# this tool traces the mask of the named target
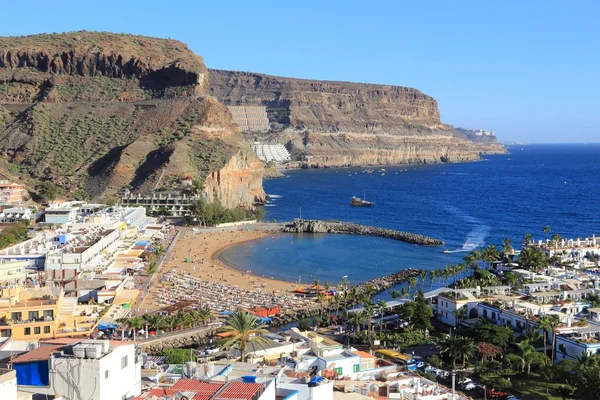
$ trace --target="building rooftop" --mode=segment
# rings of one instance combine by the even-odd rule
[[[234,400],[250,400],[263,388],[263,384],[253,383],[236,382],[232,382],[227,385],[223,391],[213,398],[215,400],[236,399]]]
[[[14,363],[24,363],[31,362],[48,360],[51,356],[51,354],[60,350],[66,346],[64,345],[50,345],[46,346],[41,346],[37,348],[19,356],[12,361]]]

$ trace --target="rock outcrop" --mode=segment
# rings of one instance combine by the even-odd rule
[[[314,166],[337,166],[450,162],[477,160],[481,151],[492,151],[489,147],[482,148],[451,126],[441,123],[436,100],[415,89],[397,86],[308,80],[278,77],[254,73],[214,70],[210,70],[210,93],[218,99],[228,105],[261,104],[267,107],[270,120],[282,129],[263,140],[285,144],[295,157],[307,160],[307,164]],[[500,153],[504,148],[497,148]]]
[[[195,177],[204,180],[208,200],[230,207],[264,201],[265,196],[262,186],[262,164],[243,140],[226,107],[208,95],[208,72],[202,60],[179,41],[99,32],[75,32],[73,33],[0,38],[0,152],[8,163],[17,165],[24,173],[23,177],[32,188],[41,181],[50,181],[61,187],[70,196],[100,198],[115,196],[124,188],[140,193],[177,189],[182,177]],[[10,167],[0,163],[0,169]]]
[[[299,233],[330,233],[375,236],[387,238],[424,246],[438,246],[444,244],[440,240],[425,236],[408,232],[397,231],[390,229],[337,221],[309,220],[295,219],[291,222],[286,224],[283,229],[284,232]]]

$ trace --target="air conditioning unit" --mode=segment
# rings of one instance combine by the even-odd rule
[[[97,359],[101,358],[102,354],[102,344],[92,344],[87,346],[85,349],[86,358]]]
[[[86,354],[86,348],[89,346],[86,344],[78,344],[74,346],[73,347],[73,353],[74,357],[79,358],[85,358]]]

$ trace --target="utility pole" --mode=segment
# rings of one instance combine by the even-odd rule
[[[302,212],[301,214],[302,209],[300,206],[299,211],[299,218],[302,219]]]
[[[452,399],[455,400],[456,400],[456,392],[455,388],[456,380],[456,373],[453,369],[452,374]]]

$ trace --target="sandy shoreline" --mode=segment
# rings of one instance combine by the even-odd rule
[[[194,234],[191,229],[186,229],[181,232],[170,257],[163,264],[160,273],[156,274],[152,281],[151,288],[140,309],[145,312],[155,310],[162,307],[156,301],[156,292],[163,287],[162,279],[164,274],[168,272],[194,277],[203,281],[228,285],[236,288],[252,290],[262,293],[274,293],[281,294],[294,290],[297,284],[260,275],[255,275],[250,272],[225,263],[220,256],[222,252],[232,246],[280,233],[279,231],[248,230],[241,230],[217,232],[201,232]]]

